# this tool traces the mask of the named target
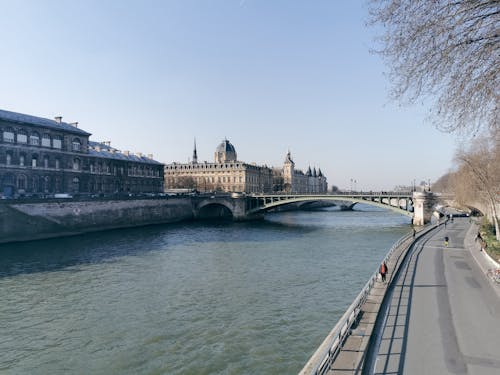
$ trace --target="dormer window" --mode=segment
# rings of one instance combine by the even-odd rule
[[[62,148],[62,141],[60,136],[55,136],[53,139],[53,148],[60,149]]]
[[[10,143],[14,143],[14,131],[10,128],[8,128],[3,131],[3,141],[6,142]]]
[[[30,145],[36,146],[40,145],[40,138],[38,133],[35,132],[30,135]]]
[[[27,134],[24,130],[20,130],[17,135],[17,142],[20,143],[27,144],[28,140],[28,138]]]
[[[72,150],[75,151],[80,151],[81,149],[81,143],[79,139],[78,138],[74,138],[76,139],[73,139],[72,144]]]
[[[42,137],[42,143],[41,143],[43,147],[51,147],[51,142],[50,135],[48,134],[44,134]]]

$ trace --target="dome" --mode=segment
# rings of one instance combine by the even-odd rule
[[[217,148],[215,152],[215,162],[217,163],[221,163],[235,161],[237,160],[237,155],[234,146],[226,139],[221,142]]]
[[[234,146],[226,139],[219,144],[219,145],[216,150],[216,152],[236,152]]]

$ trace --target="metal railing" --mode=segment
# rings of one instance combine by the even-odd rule
[[[361,291],[325,339],[300,372],[299,375],[321,375],[326,373],[330,368],[340,351],[345,341],[350,334],[350,330],[353,325],[358,319],[361,307],[365,302],[373,287],[377,279],[378,273],[378,268],[372,275]],[[398,240],[391,248],[383,260],[387,263],[393,254],[401,245],[412,237],[412,233],[409,233]],[[428,231],[424,230],[418,233],[419,236]]]

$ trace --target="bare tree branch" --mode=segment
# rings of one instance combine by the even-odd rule
[[[378,46],[375,50],[385,60],[389,67],[389,78],[393,84],[390,97],[408,104],[415,103],[419,98],[430,97],[435,99],[432,118],[438,128],[448,132],[455,132],[463,134],[475,134],[479,131],[499,128],[500,96],[500,0],[464,0],[460,1],[442,0],[370,0],[370,25],[383,25],[384,33],[377,38]]]

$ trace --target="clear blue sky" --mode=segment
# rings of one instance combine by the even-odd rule
[[[370,54],[375,30],[365,26],[367,7],[365,1],[220,0],[124,1],[22,1],[0,0],[1,37],[0,76],[0,108],[47,118],[61,115],[66,122],[78,121],[81,128],[91,133],[94,141],[109,141],[117,149],[154,154],[155,159],[165,163],[189,161],[196,136],[199,160],[213,161],[215,147],[226,137],[235,146],[239,160],[280,167],[289,148],[299,169],[306,170],[309,165],[321,168],[331,184],[349,189],[351,179],[357,180],[357,188],[366,190],[391,189],[396,185],[437,178],[450,169],[455,147],[455,138],[436,130],[425,118],[426,106],[400,107],[388,99],[389,84],[383,74],[387,70],[378,56]]]

